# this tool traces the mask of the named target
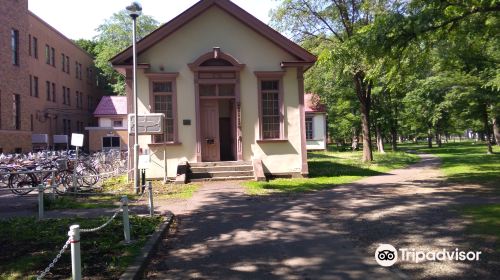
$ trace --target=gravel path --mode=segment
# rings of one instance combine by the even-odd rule
[[[299,195],[255,197],[245,195],[240,185],[234,182],[208,183],[189,201],[181,204],[160,206],[179,215],[177,231],[164,240],[157,254],[147,269],[147,279],[454,279],[495,279],[500,270],[499,255],[490,249],[495,247],[494,242],[486,243],[465,235],[465,228],[469,221],[462,219],[456,209],[459,204],[500,203],[500,197],[490,195],[480,186],[469,185],[459,186],[446,184],[439,170],[439,159],[431,155],[421,155],[422,161],[405,169],[393,170],[388,174],[366,178],[357,182],[327,190]],[[389,243],[398,248],[405,247],[428,251],[444,249],[478,250],[483,251],[480,262],[427,262],[416,264],[400,261],[390,268],[383,268],[377,265],[373,257],[375,249],[381,243]]]

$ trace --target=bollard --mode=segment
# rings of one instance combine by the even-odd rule
[[[44,186],[41,184],[39,184],[38,187],[38,220],[42,220],[44,215],[44,200],[43,202],[44,196]]]
[[[122,205],[123,216],[124,236],[126,245],[127,244],[130,243],[130,228],[128,210],[128,199],[126,195],[122,196],[122,201],[123,207]]]
[[[81,262],[80,239],[80,226],[78,225],[71,225],[68,234],[68,236],[72,239],[70,240],[71,244],[71,250],[72,272],[72,279],[75,280],[81,280],[82,276],[81,275]]]
[[[149,204],[149,208],[150,216],[153,217],[154,215],[153,197],[152,184],[152,182],[148,182],[148,187]]]
[[[56,197],[55,186],[56,188],[55,175],[55,171],[52,171],[51,179],[50,184],[52,188],[52,200],[55,201]]]

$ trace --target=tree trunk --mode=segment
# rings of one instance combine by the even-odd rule
[[[486,104],[485,103],[483,110],[483,117],[484,131],[485,139],[487,146],[487,154],[491,154],[493,153],[491,139],[491,135],[490,130],[488,113],[487,108],[488,108]]]
[[[432,130],[429,126],[428,133],[428,140],[427,138],[428,144],[428,148],[432,148]]]
[[[395,126],[396,125],[391,125],[390,131],[391,135],[391,145],[392,151],[397,151],[397,130]]]
[[[436,129],[435,138],[435,139],[437,147],[442,147],[441,135],[439,134],[437,130]]]
[[[493,128],[494,138],[497,146],[500,146],[500,127],[499,129],[500,123],[500,118],[498,117],[494,117],[492,120],[493,124]]]
[[[365,162],[373,161],[373,157],[371,143],[370,121],[371,93],[371,89],[372,85],[371,82],[366,82],[364,78],[364,73],[360,71],[354,75],[354,82],[357,96],[360,102],[360,107],[362,127],[363,141],[363,152],[362,161]]]
[[[358,130],[357,128],[353,128],[353,133],[352,142],[351,146],[353,151],[355,151],[359,150],[359,135]]]
[[[384,147],[383,138],[381,134],[381,129],[379,124],[377,124],[375,128],[376,132],[376,135],[377,149],[379,153],[385,153]]]

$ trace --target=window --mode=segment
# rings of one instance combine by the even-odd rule
[[[123,127],[123,121],[121,120],[113,120],[113,127]]]
[[[90,113],[93,109],[93,106],[92,97],[90,96],[87,97],[88,106],[88,110]]]
[[[33,50],[32,51],[34,58],[38,59],[38,41],[37,37],[34,37],[33,35],[32,40],[32,46]]]
[[[52,101],[55,102],[56,102],[56,87],[55,83],[52,83]]]
[[[11,32],[11,40],[12,58],[12,64],[18,66],[19,64],[19,31],[14,29],[12,29]]]
[[[51,93],[50,82],[48,81],[46,81],[46,95],[47,101],[51,101]]]
[[[21,111],[20,104],[20,95],[18,94],[13,94],[12,113],[13,120],[12,124],[14,129],[19,130],[20,130],[20,115]]]
[[[30,96],[33,96],[33,76],[31,75],[29,75],[29,82],[30,92]]]
[[[63,119],[63,134],[66,135],[70,135],[72,131],[71,128],[71,120],[67,119]]]
[[[28,43],[28,52],[29,56],[32,56],[32,39],[31,34],[29,34]]]
[[[67,105],[70,105],[71,107],[71,99],[70,92],[70,88],[66,88],[67,101]]]
[[[33,93],[35,97],[39,97],[39,92],[38,81],[38,77],[34,76],[33,76]]]
[[[66,70],[66,62],[65,55],[63,52],[61,55],[62,71],[65,72]]]
[[[153,111],[156,113],[161,113],[165,114],[164,127],[164,133],[161,135],[153,135],[153,142],[155,143],[172,142],[176,141],[175,136],[174,125],[175,118],[174,117],[174,100],[173,81],[153,81],[152,83]]]
[[[284,116],[283,93],[282,78],[285,72],[279,71],[270,72],[254,72],[258,79],[258,87],[259,117],[260,140],[285,140],[284,125]]]
[[[30,130],[33,131],[34,131],[34,117],[32,113],[30,116]]]
[[[55,67],[55,49],[53,48],[51,48],[51,65]]]
[[[70,74],[70,60],[68,56],[66,56],[66,73]]]
[[[102,140],[102,146],[104,151],[106,151],[112,149],[119,149],[120,147],[120,138],[118,137],[103,137]]]
[[[307,117],[305,118],[306,134],[306,139],[308,140],[312,140],[314,138],[313,135],[313,117]]]
[[[66,88],[64,85],[62,88],[63,100],[63,104],[67,105],[65,104],[67,104],[66,92]]]
[[[45,46],[45,52],[46,64],[49,64],[49,66],[51,62],[50,57],[50,47],[47,43]]]

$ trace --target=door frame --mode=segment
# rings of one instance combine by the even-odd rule
[[[195,101],[196,123],[196,162],[202,162],[201,148],[202,149],[201,140],[200,105],[200,99],[199,88],[200,84],[218,84],[231,83],[235,85],[235,96],[227,97],[201,97],[206,99],[213,98],[234,98],[234,107],[235,105],[234,115],[236,136],[235,140],[236,150],[236,161],[243,161],[243,151],[241,119],[241,98],[240,71],[246,66],[240,63],[230,55],[222,52],[219,47],[214,47],[213,50],[202,55],[192,63],[187,64],[194,74]],[[232,65],[230,66],[203,66],[204,62],[220,59]],[[231,73],[230,77],[225,77],[225,73]]]

